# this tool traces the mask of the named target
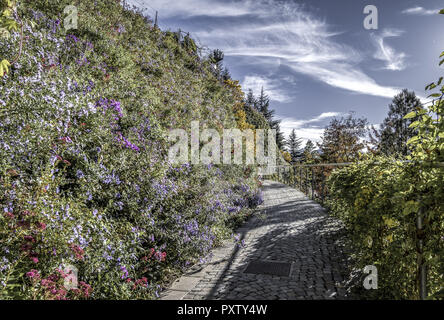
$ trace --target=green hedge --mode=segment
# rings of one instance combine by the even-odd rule
[[[438,181],[443,179],[443,169],[430,168],[419,174],[416,164],[403,164],[392,159],[376,158],[342,169],[334,171],[330,177],[328,183],[331,194],[327,203],[332,212],[342,220],[346,225],[358,268],[362,269],[367,265],[374,265],[378,268],[379,282],[379,289],[374,292],[374,298],[418,299],[417,254],[417,240],[422,237],[425,242],[424,254],[428,271],[428,288],[431,295],[437,293],[444,280],[442,275],[443,261],[443,204],[444,192]],[[424,214],[425,226],[423,234],[419,233],[416,228],[417,214],[422,207]]]

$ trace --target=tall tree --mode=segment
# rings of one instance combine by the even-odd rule
[[[407,141],[415,135],[414,129],[409,127],[412,122],[412,119],[403,119],[407,114],[413,111],[418,107],[421,107],[421,101],[416,96],[414,92],[410,92],[406,89],[405,89],[393,98],[392,102],[389,106],[389,110],[388,115],[383,122],[379,130],[373,129],[373,134],[371,134],[372,143],[377,143],[377,150],[386,155],[408,155],[408,150]]]
[[[219,79],[221,79],[221,75],[223,68],[223,64],[222,62],[224,58],[224,53],[219,49],[215,49],[210,53],[209,58],[210,61],[213,65],[214,70],[213,72],[215,76]]]
[[[256,108],[262,113],[269,123],[273,122],[273,118],[275,111],[271,109],[270,108],[270,101],[268,95],[265,94],[264,89],[263,87],[262,87],[260,96],[256,99]]]
[[[227,67],[225,67],[222,72],[221,76],[223,81],[229,80],[231,79],[231,75]]]
[[[291,157],[291,162],[294,163],[300,161],[303,155],[303,151],[301,149],[302,140],[296,135],[295,129],[293,129],[286,143],[287,150]]]
[[[249,89],[245,100],[245,104],[250,107],[255,109],[258,110],[257,107],[256,98],[254,96],[253,90],[251,89]]]
[[[316,149],[316,147],[314,143],[310,140],[308,140],[303,150],[303,161],[305,162],[309,162],[315,158],[315,156],[314,152]]]
[[[265,93],[262,87],[260,96],[256,100],[256,109],[261,112],[269,124],[270,128],[276,130],[276,142],[277,146],[281,149],[285,146],[285,138],[283,133],[280,128],[280,120],[275,120],[274,118],[275,110],[270,109],[270,101],[269,97]]]
[[[285,137],[283,133],[280,128],[280,120],[273,120],[271,126],[271,128],[276,130],[276,142],[277,146],[281,149],[283,149],[285,145]]]
[[[322,142],[317,146],[319,147],[324,161],[333,162],[347,162],[352,161],[358,158],[360,151],[367,145],[361,140],[367,136],[368,128],[367,130],[368,121],[364,118],[354,118],[351,112],[347,117],[343,117],[340,119],[334,118],[325,129],[322,138]]]

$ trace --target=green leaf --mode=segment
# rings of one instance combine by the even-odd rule
[[[408,140],[407,145],[411,144],[419,140],[419,137],[417,136],[414,137]]]
[[[416,111],[413,111],[409,113],[403,118],[406,119],[410,119],[416,117],[417,113],[416,115]]]
[[[4,74],[8,73],[8,68],[10,65],[9,61],[5,59],[0,62],[0,77],[3,77]]]
[[[425,87],[425,90],[428,90],[434,88],[432,86],[436,87],[436,86],[433,82],[431,83]]]
[[[439,13],[440,14],[444,14],[444,9],[441,9]]]
[[[432,94],[428,96],[428,98],[433,97],[441,97],[442,95],[443,94],[436,93],[434,94]]]
[[[420,123],[419,121],[415,121],[409,125],[409,128],[413,128],[417,127]]]

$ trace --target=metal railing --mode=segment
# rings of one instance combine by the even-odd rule
[[[326,181],[330,173],[335,169],[352,165],[357,163],[350,162],[345,163],[303,164],[274,166],[277,170],[277,179],[281,182],[300,190],[310,198],[323,204],[329,195],[329,191],[326,185]],[[424,257],[424,241],[421,239],[417,239],[417,267],[419,278],[419,286],[418,290],[420,299],[425,300],[427,297],[427,270]],[[422,234],[423,230],[424,208],[421,207],[417,213],[416,222],[416,230],[417,234]],[[432,163],[408,161],[397,161],[397,163],[415,163],[420,164],[424,167],[435,168],[444,168],[444,162],[438,162]],[[373,165],[379,165],[379,162],[374,162]]]

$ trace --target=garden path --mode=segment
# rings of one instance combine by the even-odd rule
[[[161,299],[169,300],[174,299],[194,300],[211,299],[243,300],[304,299],[347,299],[345,283],[349,273],[343,244],[344,234],[341,223],[328,215],[320,205],[309,199],[302,192],[275,181],[264,181],[263,186],[264,203],[259,207],[255,215],[246,222],[236,231],[245,244],[241,246],[232,241],[225,242],[223,246],[213,250],[213,256],[210,261],[202,265],[197,265],[176,281],[161,295]],[[268,262],[273,264],[255,266],[248,267],[250,262],[259,263]],[[276,271],[282,275],[269,275]],[[272,262],[282,262],[278,265]]]

